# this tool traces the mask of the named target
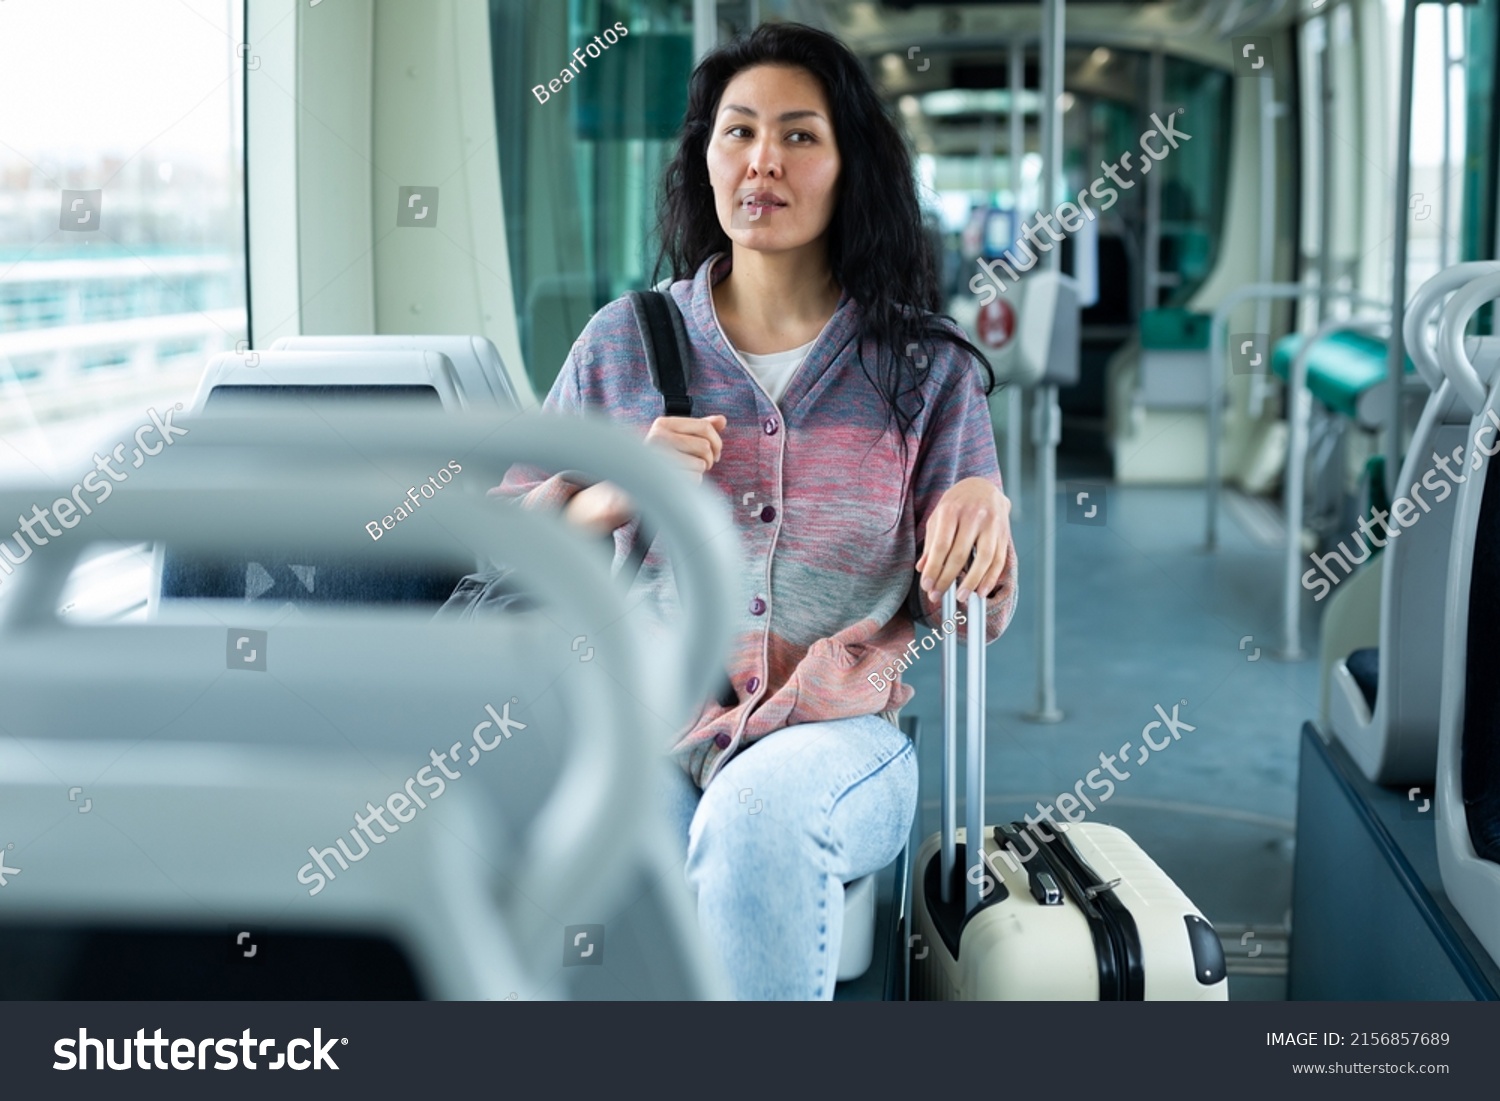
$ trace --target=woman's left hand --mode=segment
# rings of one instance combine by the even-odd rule
[[[1009,519],[1011,502],[992,482],[980,477],[971,477],[958,482],[945,492],[928,520],[924,552],[915,567],[921,574],[921,588],[932,601],[938,601],[953,581],[963,573],[963,582],[957,595],[961,603],[974,591],[989,596],[998,584],[1008,562],[1012,541]]]

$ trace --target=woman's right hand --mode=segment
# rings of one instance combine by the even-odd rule
[[[601,482],[581,490],[572,496],[565,507],[563,515],[567,521],[596,534],[606,536],[630,521],[635,513],[633,502],[621,488],[609,482]]]
[[[646,437],[646,442],[658,445],[676,453],[687,468],[698,480],[719,461],[722,453],[722,440],[720,434],[727,424],[727,418],[718,414],[705,417],[658,417],[652,424]]]
[[[645,441],[674,452],[698,481],[720,459],[722,452],[721,432],[728,421],[722,414],[702,418],[680,417],[658,417],[651,425]],[[564,510],[564,517],[570,522],[601,535],[607,535],[631,520],[635,513],[633,502],[619,487],[607,482],[601,482],[580,491],[571,498]]]

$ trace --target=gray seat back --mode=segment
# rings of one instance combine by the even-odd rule
[[[445,355],[452,365],[466,404],[475,408],[493,406],[505,411],[518,411],[536,404],[534,397],[524,401],[493,342],[483,336],[430,334],[351,334],[283,337],[271,344],[271,351],[341,351],[346,352],[429,351]]]
[[[1457,292],[1444,310],[1438,336],[1439,364],[1473,417],[1469,428],[1466,455],[1477,446],[1487,454],[1477,463],[1466,461],[1457,495],[1447,594],[1448,615],[1444,637],[1436,796],[1438,857],[1443,883],[1452,903],[1490,954],[1500,961],[1500,684],[1494,674],[1497,652],[1496,616],[1500,614],[1500,479],[1493,478],[1488,452],[1500,443],[1495,434],[1500,428],[1500,358],[1489,340],[1474,355],[1464,342],[1464,331],[1477,309],[1500,295],[1500,276],[1489,274]]]
[[[432,348],[221,353],[208,362],[191,411],[222,411],[254,416],[281,416],[289,409],[336,408],[352,404],[371,409],[389,404],[437,407],[456,412],[467,405],[463,384],[449,356]],[[188,599],[228,599],[298,605],[354,603],[440,605],[473,565],[447,571],[415,571],[320,557],[289,541],[283,554],[260,549],[251,554],[188,558],[161,544],[153,554],[154,584],[149,606],[154,614],[164,601]]]
[[[253,418],[187,421],[200,446],[161,457],[118,490],[108,517],[43,546],[16,574],[0,625],[0,697],[7,701],[0,771],[0,833],[18,842],[6,856],[24,890],[6,893],[6,923],[86,925],[103,921],[152,929],[271,928],[272,946],[316,933],[373,934],[399,947],[427,996],[462,998],[536,997],[553,981],[564,927],[614,912],[643,857],[652,815],[641,794],[659,723],[682,722],[693,700],[645,679],[646,620],[626,609],[593,547],[554,518],[504,506],[476,494],[447,496],[373,545],[361,524],[387,501],[386,475],[362,458],[391,439],[383,461],[417,463],[455,448],[481,472],[521,459],[613,471],[671,541],[698,548],[679,568],[689,623],[667,658],[689,664],[680,682],[710,683],[728,644],[721,595],[730,591],[733,568],[713,534],[729,525],[679,473],[627,435],[571,420],[540,424],[401,417],[263,424]],[[55,613],[62,585],[89,538],[168,539],[194,552],[212,551],[267,532],[331,553],[460,561],[501,555],[546,602],[542,609],[491,621],[439,624],[411,611],[344,610],[288,620],[255,608],[201,602],[138,625],[62,626]],[[362,835],[369,804],[386,806],[401,829]],[[701,973],[686,965],[669,997],[703,996]],[[86,814],[50,813],[71,794],[94,801]],[[47,496],[35,487],[2,494],[5,509]],[[439,755],[459,776],[436,788]],[[283,471],[318,469],[319,477],[285,482]],[[265,447],[283,463],[249,463],[248,457]],[[570,642],[582,634],[592,650],[586,665]],[[680,935],[649,951],[680,950]]]

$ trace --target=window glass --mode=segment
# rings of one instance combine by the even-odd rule
[[[1465,86],[1463,17],[1461,7],[1426,4],[1417,9],[1412,111],[1411,185],[1407,277],[1408,295],[1444,266],[1458,262],[1461,250],[1460,218],[1463,207],[1465,120]],[[1452,62],[1444,63],[1444,45]],[[1444,146],[1445,133],[1448,139],[1446,156]]]
[[[233,348],[246,334],[242,145],[242,1],[233,0],[53,0],[47,3],[0,3],[0,337],[0,472],[53,473],[72,464],[75,441],[93,443],[101,420],[114,424],[131,413],[190,399],[208,355]]]
[[[1490,259],[1496,257],[1496,139],[1495,124],[1496,0],[1487,0],[1481,4],[1461,7],[1458,14],[1463,21],[1465,65],[1457,78],[1463,81],[1466,100],[1464,173],[1463,177],[1462,260]]]
[[[651,284],[657,244],[654,234],[657,183],[685,110],[687,83],[693,64],[689,0],[490,0],[492,49],[500,163],[515,300],[525,366],[539,394],[548,392],[570,347],[594,311],[619,295]]]
[[[1161,174],[1161,252],[1159,262],[1167,304],[1184,305],[1202,284],[1215,263],[1224,215],[1230,142],[1222,137],[1234,133],[1229,88],[1231,77],[1227,72],[1179,58],[1166,57],[1164,71],[1164,102],[1170,107],[1183,109],[1177,124],[1181,130],[1202,135],[1207,141],[1182,140],[1169,156],[1158,163]]]

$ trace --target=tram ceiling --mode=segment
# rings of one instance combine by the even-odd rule
[[[908,50],[919,47],[922,59],[935,61],[923,75],[929,77],[939,57],[978,50],[1002,55],[1017,38],[1033,47],[1040,39],[1041,4],[1036,0],[1023,2],[929,3],[913,0],[827,0],[819,9],[819,23],[864,56],[877,57],[890,53],[906,58]],[[1231,67],[1227,35],[1271,31],[1296,19],[1297,5],[1291,0],[1205,0],[1201,3],[1171,3],[1165,2],[1103,3],[1068,2],[1066,10],[1066,32],[1069,45],[1143,51],[1158,49],[1203,64]]]
[[[935,54],[926,70],[912,71],[903,56],[887,53],[876,59],[875,72],[889,97],[916,96],[921,99],[923,114],[932,117],[949,115],[978,116],[1010,110],[1009,68],[1005,54],[967,49],[946,54]],[[1113,50],[1103,46],[1074,48],[1067,50],[1063,88],[1074,95],[1130,103],[1140,98],[1144,52]],[[1028,91],[1020,102],[1023,111],[1034,115],[1038,105],[1039,70],[1035,56],[1027,57],[1023,84]]]

